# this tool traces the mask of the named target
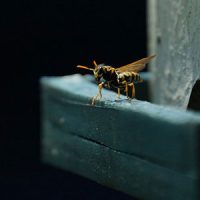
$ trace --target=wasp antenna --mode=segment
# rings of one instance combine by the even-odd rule
[[[77,65],[77,68],[81,68],[86,69],[92,71],[94,71],[94,69],[84,66],[80,65]]]
[[[148,57],[152,58],[156,57],[156,54],[152,55]]]
[[[96,68],[98,66],[95,60],[93,60],[93,64],[95,65]]]

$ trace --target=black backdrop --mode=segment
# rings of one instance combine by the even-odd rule
[[[1,8],[1,83],[0,87],[1,91],[1,132],[3,136],[0,143],[1,149],[1,156],[0,199],[12,199],[17,197],[24,199],[100,199],[133,199],[126,195],[104,187],[86,179],[52,167],[41,164],[39,160],[40,150],[39,113],[39,78],[42,76],[53,75],[53,76],[77,73],[76,64],[90,65],[93,59],[100,63],[104,63],[116,66],[124,65],[132,61],[146,56],[146,4],[145,0],[137,1],[130,0],[124,1],[104,0],[100,1],[94,0],[68,0],[64,1],[56,0],[42,1],[6,1]]]

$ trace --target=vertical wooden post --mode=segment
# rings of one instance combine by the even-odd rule
[[[151,70],[154,75],[151,85],[152,94],[154,102],[165,105],[171,105],[186,108],[194,85],[199,78],[200,80],[200,22],[199,18],[200,8],[200,0],[175,0],[177,1],[171,0],[162,1],[154,0],[148,0],[148,6],[149,48],[149,52],[158,54],[157,55],[156,63],[151,64]]]

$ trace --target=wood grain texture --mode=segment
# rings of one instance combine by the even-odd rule
[[[200,0],[165,0],[149,0],[148,14],[149,38],[149,53],[157,53],[156,61],[151,66],[151,70],[154,75],[154,79],[152,82],[152,93],[154,102],[164,105],[171,105],[186,109],[187,107],[192,90],[192,89],[196,82],[196,81],[200,79],[200,41],[199,37],[200,33],[200,22],[199,18],[200,8]],[[200,105],[200,98],[199,103]]]
[[[42,157],[43,161],[84,176],[100,183],[140,198],[156,200],[157,199],[167,199],[176,200],[191,199],[195,200],[200,198],[199,189],[199,147],[200,115],[192,112],[187,112],[167,107],[155,105],[144,101],[132,100],[130,103],[123,95],[120,101],[115,101],[116,94],[107,90],[103,90],[103,99],[97,102],[95,106],[91,106],[91,98],[97,93],[97,86],[86,79],[79,75],[57,78],[42,78],[42,85]]]

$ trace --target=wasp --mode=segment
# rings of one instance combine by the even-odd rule
[[[134,83],[139,83],[143,81],[140,76],[139,72],[144,69],[146,65],[149,61],[155,57],[155,55],[153,55],[136,61],[131,63],[117,68],[110,66],[109,66],[102,64],[97,65],[96,61],[93,61],[94,67],[95,68],[90,68],[86,66],[79,65],[76,67],[89,70],[94,72],[93,73],[96,81],[97,82],[99,91],[95,97],[93,97],[92,104],[94,105],[97,99],[102,97],[102,91],[103,87],[109,88],[114,89],[112,88],[117,88],[118,93],[117,98],[120,98],[120,94],[121,90],[125,90],[127,98],[130,98],[128,94],[129,89],[127,88],[131,88],[131,98],[135,98],[135,88]]]

